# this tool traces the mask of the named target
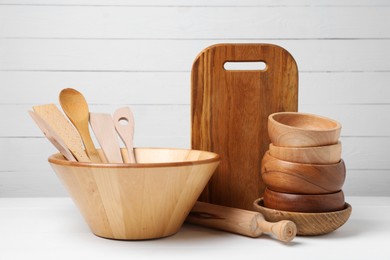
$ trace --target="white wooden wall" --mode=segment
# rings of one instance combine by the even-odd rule
[[[286,48],[296,59],[299,69],[299,111],[332,117],[342,123],[343,156],[348,169],[344,192],[349,196],[361,195],[390,196],[390,2],[385,0],[263,0],[187,0],[134,0],[0,0],[0,197],[46,196],[67,196],[65,191],[48,164],[47,157],[55,151],[26,113],[34,105],[58,102],[58,94],[62,88],[72,87],[81,91],[91,105],[90,110],[110,112],[123,105],[130,105],[134,111],[136,120],[136,146],[190,147],[190,71],[193,60],[200,51],[210,45],[218,43],[273,43]]]

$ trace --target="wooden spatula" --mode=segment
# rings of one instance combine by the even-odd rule
[[[103,113],[94,113],[90,112],[90,123],[96,137],[101,147],[106,158],[109,163],[123,163],[123,162],[118,141],[118,137],[116,132],[114,123],[111,115]]]
[[[29,114],[44,134],[49,141],[54,145],[67,160],[72,161],[76,161],[75,157],[73,155],[68,148],[64,142],[48,124],[37,114],[32,111],[28,111]]]
[[[81,138],[77,131],[57,107],[56,105],[52,104],[47,104],[45,105],[33,106],[34,112],[40,116],[61,138],[77,160],[77,161],[82,162],[89,162],[91,161],[85,152],[84,149]]]
[[[132,112],[129,107],[124,107],[116,110],[113,115],[114,124],[118,133],[125,145],[127,149],[127,157],[124,157],[124,162],[127,163],[136,163],[136,160],[134,154],[133,147],[134,125],[134,117]]]

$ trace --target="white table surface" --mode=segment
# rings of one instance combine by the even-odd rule
[[[263,259],[267,257],[277,259],[338,259],[390,259],[390,197],[347,197],[346,201],[350,203],[353,209],[351,217],[346,224],[337,230],[327,235],[312,237],[296,237],[291,243],[282,243],[266,235],[256,238],[250,238],[246,237],[187,224],[176,234],[167,238],[145,241],[119,241],[101,238],[92,234],[70,198],[0,198],[0,260],[29,259],[125,259],[214,259],[241,259],[246,256],[255,259]]]

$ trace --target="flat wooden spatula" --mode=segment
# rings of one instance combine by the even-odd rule
[[[81,138],[77,131],[57,107],[55,104],[44,104],[46,105],[33,106],[34,112],[40,116],[61,138],[65,144],[79,162],[89,162],[91,161],[84,150]]]
[[[98,141],[108,162],[111,163],[123,163],[122,157],[121,155],[118,137],[113,120],[112,116],[110,114],[100,113],[94,113],[90,112],[90,119],[89,119],[91,126],[96,138]]]
[[[29,114],[37,125],[41,130],[49,141],[54,145],[67,160],[72,161],[76,161],[75,157],[73,155],[68,148],[60,136],[58,136],[56,132],[51,128],[49,124],[48,124],[36,113],[32,111],[28,111]]]
[[[116,110],[113,115],[114,124],[117,131],[120,137],[125,145],[127,149],[127,154],[123,159],[125,163],[136,163],[136,159],[134,153],[133,147],[134,125],[134,117],[132,112],[129,107],[123,107]]]

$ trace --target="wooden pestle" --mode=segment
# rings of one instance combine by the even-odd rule
[[[272,234],[279,240],[285,242],[289,242],[295,237],[297,230],[296,226],[293,221],[284,220],[274,223],[266,221],[261,213],[257,212],[211,204],[197,201],[187,218],[185,222],[226,231],[251,237],[259,237],[263,232]]]

